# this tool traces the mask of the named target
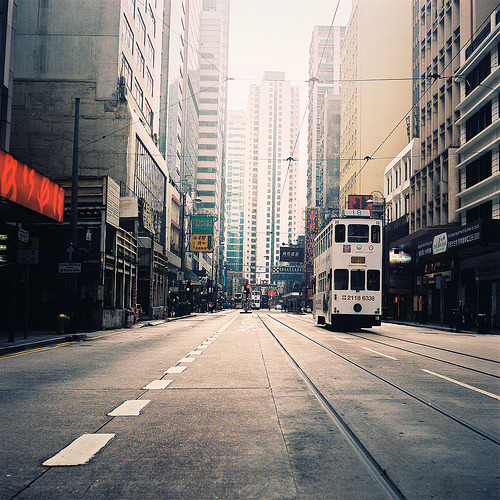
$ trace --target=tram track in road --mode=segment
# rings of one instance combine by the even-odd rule
[[[292,355],[288,351],[259,314],[258,316],[264,326],[274,339],[305,382],[308,388],[317,399],[328,415],[348,442],[376,481],[389,498],[396,500],[404,500],[406,497],[392,480],[387,473],[371,454],[340,414],[331,404],[321,391],[303,369]],[[273,319],[271,316],[267,316]]]
[[[370,342],[371,342],[412,354],[453,366],[480,374],[498,379],[500,379],[500,375],[494,373],[488,372],[450,361],[439,358],[426,354],[372,338],[367,337],[357,333],[347,331],[342,333]],[[461,356],[466,358],[494,364],[495,366],[500,365],[499,361],[487,358],[440,347],[415,341],[404,339],[382,334],[378,332],[360,330],[363,333],[374,335],[391,339],[397,341],[420,346],[426,348]],[[316,323],[305,320],[301,320],[315,327]],[[277,322],[277,319],[273,317]]]
[[[366,373],[392,387],[440,414],[489,441],[500,446],[500,438],[496,437],[446,410],[390,380],[344,355],[339,353],[306,335],[276,318],[268,314],[267,317],[284,327],[299,335],[310,342],[336,356]],[[310,379],[300,366],[298,362],[294,359],[269,326],[264,320],[260,314],[259,318],[266,328],[306,381]],[[316,390],[320,393],[322,398],[330,405],[326,399],[316,387]]]

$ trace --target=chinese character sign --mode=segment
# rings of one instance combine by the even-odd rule
[[[191,252],[213,252],[213,241],[214,217],[205,215],[193,215],[191,219]]]
[[[191,252],[213,252],[213,237],[210,235],[201,235],[191,234]]]
[[[313,273],[314,268],[314,241],[319,232],[319,207],[306,207],[305,242],[305,250],[304,271]]]
[[[47,178],[19,161],[3,150],[0,150],[0,196],[37,212],[59,222],[63,222],[64,208],[64,191],[62,187]]]

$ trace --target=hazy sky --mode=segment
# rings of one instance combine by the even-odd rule
[[[265,71],[285,71],[286,80],[301,82],[301,115],[306,104],[309,55],[309,48],[312,32],[315,25],[331,25],[338,0],[230,0],[229,76],[235,80],[229,83],[229,109],[242,109],[246,107],[249,85],[260,81]],[[341,0],[334,25],[347,25],[353,0]]]

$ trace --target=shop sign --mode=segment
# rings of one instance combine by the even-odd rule
[[[299,248],[295,247],[289,247],[282,246],[280,249],[280,261],[291,262],[304,262],[304,248],[300,247]]]
[[[435,236],[433,240],[433,247],[432,245],[433,255],[435,255],[441,253],[446,252],[448,243],[447,234],[446,232]]]
[[[63,222],[64,208],[64,191],[62,187],[47,178],[26,165],[17,160],[5,151],[0,150],[0,196],[59,222]]]

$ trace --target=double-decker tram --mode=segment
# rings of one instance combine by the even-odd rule
[[[318,324],[329,324],[333,329],[346,330],[355,330],[359,328],[380,325],[382,309],[382,220],[371,218],[369,210],[345,210],[341,218],[332,219],[316,238],[314,245],[314,300],[313,309],[314,317]]]

